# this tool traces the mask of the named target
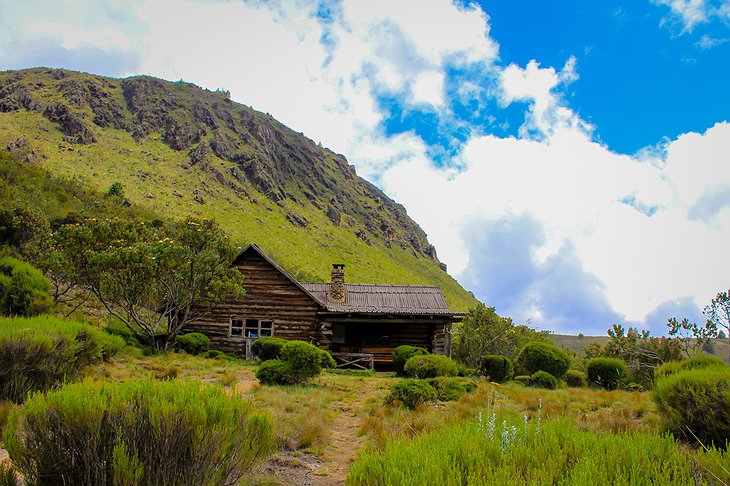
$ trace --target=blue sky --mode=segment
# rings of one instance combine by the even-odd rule
[[[614,0],[602,2],[564,1],[485,0],[479,3],[445,0],[273,0],[269,1],[183,0],[35,1],[8,0],[0,4],[0,70],[47,65],[119,77],[143,73],[232,91],[232,98],[269,114],[347,157],[360,173],[405,206],[426,231],[452,275],[484,302],[517,321],[564,333],[604,334],[613,323],[631,324],[663,335],[668,317],[702,320],[701,311],[715,293],[728,287],[730,227],[730,82],[730,0]]]

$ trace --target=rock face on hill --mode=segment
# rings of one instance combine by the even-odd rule
[[[418,258],[425,258],[440,266],[435,250],[429,243],[424,232],[407,214],[404,208],[389,198],[376,187],[359,177],[344,157],[321,147],[302,135],[289,129],[268,115],[231,101],[225,92],[212,92],[184,82],[170,82],[146,76],[133,77],[121,80],[55,69],[36,68],[27,70],[0,73],[0,114],[18,112],[40,115],[54,124],[58,131],[59,141],[80,148],[92,148],[118,131],[127,132],[135,141],[157,140],[184,156],[178,168],[185,171],[201,170],[212,175],[213,179],[255,202],[265,200],[286,210],[286,220],[295,228],[305,228],[312,223],[313,215],[320,214],[335,227],[347,229],[352,236],[368,244],[389,248],[396,245]],[[203,204],[211,197],[200,192],[193,195],[196,203]],[[215,161],[228,163],[224,168]]]

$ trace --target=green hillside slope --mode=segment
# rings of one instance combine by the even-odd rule
[[[466,310],[477,301],[445,272],[424,232],[407,214],[405,209],[355,173],[344,157],[319,146],[265,114],[229,100],[225,93],[207,91],[186,82],[173,83],[149,77],[134,77],[121,80],[67,71],[40,68],[0,73],[0,147],[7,147],[16,158],[43,168],[58,176],[73,177],[103,193],[113,182],[122,182],[126,198],[133,204],[172,219],[189,215],[216,218],[240,246],[254,241],[300,280],[327,281],[331,262],[344,262],[349,282],[440,285],[453,309]]]

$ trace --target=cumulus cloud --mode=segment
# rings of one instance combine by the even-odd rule
[[[673,23],[678,22],[681,26],[680,33],[691,33],[696,26],[710,22],[715,18],[725,21],[730,20],[730,1],[726,0],[652,0],[655,4],[669,7],[670,11],[669,15],[663,19],[663,23]],[[704,35],[700,41],[700,45],[703,49],[714,46],[713,40]]]

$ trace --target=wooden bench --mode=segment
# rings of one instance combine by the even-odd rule
[[[392,364],[393,354],[395,347],[387,346],[367,346],[363,348],[363,352],[371,354],[374,356],[374,362],[377,364]]]

